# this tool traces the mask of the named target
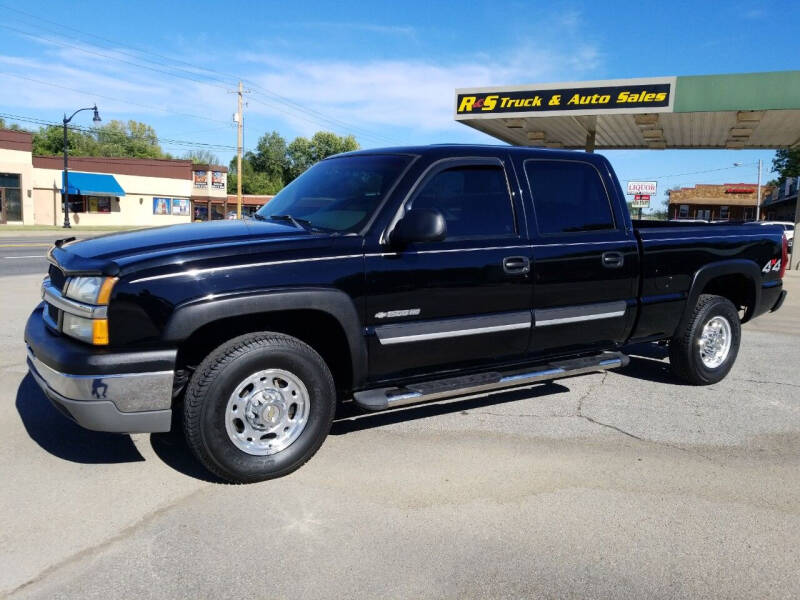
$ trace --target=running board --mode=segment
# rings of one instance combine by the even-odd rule
[[[392,387],[367,390],[354,393],[354,402],[363,408],[375,411],[411,404],[508,388],[524,386],[543,381],[551,380],[586,373],[622,367],[629,365],[629,357],[619,352],[605,352],[597,355],[548,363],[532,368],[507,372],[488,372],[411,384],[401,387]]]

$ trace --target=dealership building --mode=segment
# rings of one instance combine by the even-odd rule
[[[69,157],[69,205],[70,219],[73,224],[91,226],[152,226],[191,222],[196,219],[221,218],[224,212],[212,209],[216,205],[224,206],[227,202],[227,168],[216,165],[199,165],[187,160],[98,157]],[[32,133],[0,129],[0,224],[61,225],[65,219],[62,206],[63,158],[59,156],[32,156]]]

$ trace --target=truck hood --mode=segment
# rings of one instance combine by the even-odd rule
[[[276,241],[285,241],[301,238],[325,238],[331,235],[301,230],[289,223],[251,220],[223,220],[161,227],[104,235],[80,241],[59,241],[51,251],[52,257],[69,274],[97,272],[113,275],[130,265],[150,262],[191,251],[193,255],[224,252],[226,248],[237,253],[247,252],[254,245]]]

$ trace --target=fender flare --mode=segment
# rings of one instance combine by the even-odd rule
[[[351,298],[343,291],[327,288],[272,289],[258,290],[220,296],[208,300],[202,299],[191,301],[176,308],[169,319],[164,330],[163,339],[168,342],[178,343],[187,339],[201,327],[212,322],[226,318],[291,310],[314,310],[328,314],[338,322],[345,334],[351,357],[353,384],[358,385],[366,378],[367,355],[366,344],[357,310]]]
[[[730,259],[706,264],[695,272],[691,286],[689,290],[687,300],[678,330],[682,330],[686,325],[704,287],[712,280],[718,277],[732,274],[745,276],[752,283],[754,300],[753,306],[749,306],[741,322],[746,322],[759,304],[761,291],[761,271],[759,267],[754,261],[746,259]]]

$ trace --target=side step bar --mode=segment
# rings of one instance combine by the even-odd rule
[[[356,392],[354,396],[354,402],[363,408],[376,411],[405,405],[514,387],[586,373],[622,367],[629,365],[629,357],[619,352],[605,352],[597,355],[548,363],[531,368],[509,372],[488,372],[411,384],[401,387],[380,388]]]

